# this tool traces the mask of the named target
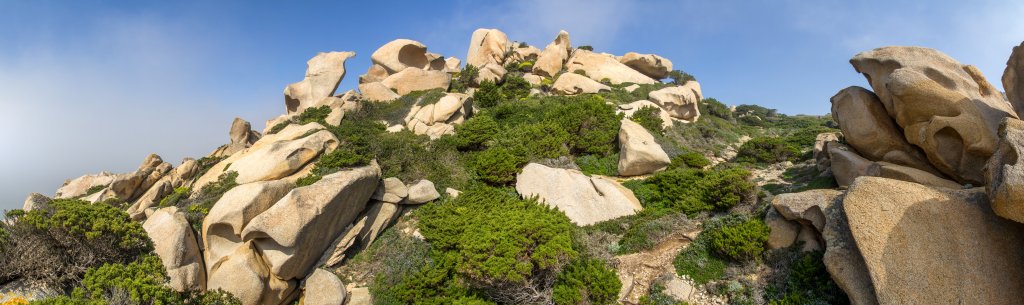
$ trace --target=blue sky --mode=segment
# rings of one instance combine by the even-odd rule
[[[367,70],[371,51],[394,38],[421,40],[433,52],[464,59],[472,30],[482,27],[503,29],[511,38],[543,48],[561,28],[569,31],[573,45],[592,45],[599,51],[621,54],[632,51],[662,55],[698,78],[706,95],[730,104],[759,104],[788,113],[827,114],[830,96],[846,86],[867,84],[846,62],[857,52],[887,45],[919,45],[938,49],[965,63],[977,65],[997,88],[1010,48],[1024,40],[1024,2],[1018,0],[996,1],[647,1],[581,0],[352,2],[276,1],[0,1],[0,108],[4,114],[0,129],[0,209],[18,208],[29,191],[50,195],[66,179],[104,170],[123,172],[134,169],[148,153],[157,153],[176,165],[186,156],[201,157],[228,140],[227,131],[235,115],[251,121],[256,129],[284,111],[282,92],[285,85],[302,79],[306,60],[320,51],[355,51],[358,55],[347,63],[348,73],[339,90],[354,89],[358,75]]]

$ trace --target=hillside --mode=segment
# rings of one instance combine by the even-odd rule
[[[432,53],[421,42],[397,38],[369,55],[372,65],[353,90],[337,90],[354,52],[321,52],[308,61],[303,79],[284,88],[285,112],[258,130],[240,118],[230,123],[228,143],[197,159],[186,159],[176,166],[150,154],[135,172],[91,174],[69,180],[51,196],[31,193],[21,210],[7,211],[0,228],[0,297],[3,304],[411,304],[1008,304],[1021,300],[1024,283],[1018,279],[1024,239],[1016,153],[1021,141],[1024,78],[1024,47],[1015,48],[1002,79],[1007,92],[999,93],[976,69],[929,48],[885,47],[856,54],[850,64],[867,78],[873,90],[853,86],[833,95],[831,116],[788,116],[758,105],[731,105],[703,95],[698,79],[659,55],[631,53],[617,56],[574,45],[564,30],[543,48],[512,40],[499,30],[481,28],[472,34],[465,60]]]

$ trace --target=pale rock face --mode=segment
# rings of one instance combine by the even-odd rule
[[[768,209],[764,222],[771,228],[767,244],[769,249],[778,249],[791,246],[795,242],[800,230],[800,224],[785,219],[774,208]]]
[[[427,57],[426,46],[417,41],[406,39],[397,39],[387,43],[375,51],[371,56],[371,60],[375,66],[379,66],[385,69],[386,73],[391,74],[398,72],[410,67],[422,69],[426,69],[429,65],[429,61]]]
[[[539,86],[541,85],[543,81],[543,77],[530,73],[526,73],[522,76],[524,80],[526,80],[532,86]]]
[[[838,142],[840,133],[821,133],[816,136],[815,143],[812,152],[813,159],[815,160],[817,170],[822,172],[830,168],[830,161],[827,146],[830,142]]]
[[[826,246],[823,261],[829,273],[838,286],[845,291],[853,305],[877,305],[878,301],[867,267],[855,244],[845,212],[843,199],[838,199],[825,209],[826,219],[826,225],[821,234]]]
[[[396,93],[381,82],[368,82],[357,86],[364,100],[371,101],[392,101],[402,96]]]
[[[691,281],[687,281],[681,278],[677,274],[672,274],[671,278],[664,283],[664,288],[663,293],[677,300],[685,302],[696,302],[695,295],[698,291]]]
[[[774,197],[771,203],[775,210],[787,220],[796,221],[802,224],[811,226],[813,230],[820,232],[825,229],[826,222],[825,211],[829,209],[832,204],[842,199],[843,192],[829,189],[820,189],[818,190],[811,190],[798,193],[791,193],[781,194]]]
[[[371,199],[392,203],[398,203],[405,199],[409,194],[409,189],[402,181],[395,177],[390,177],[382,180],[382,182],[378,187]]]
[[[660,106],[657,104],[648,100],[639,100],[626,104],[618,105],[617,113],[622,113],[627,118],[632,118],[634,113],[644,107],[652,107],[658,110],[658,115],[662,122],[662,129],[672,128],[674,121],[670,114]]]
[[[453,199],[458,197],[461,193],[461,191],[451,188],[446,188],[445,191],[446,194]]]
[[[153,241],[154,251],[161,259],[170,279],[167,285],[174,290],[181,292],[188,290],[204,291],[206,287],[206,274],[198,242],[184,213],[172,206],[156,210],[143,225],[143,228]]]
[[[1024,228],[1021,224],[998,217],[988,206],[988,201],[982,188],[962,190],[936,189],[918,184],[882,178],[867,177],[858,179],[850,188],[843,202],[852,235],[864,260],[880,304],[1013,304],[1024,298],[1024,282],[1018,279],[1024,271]]]
[[[350,300],[346,305],[372,305],[372,298],[367,287],[354,287],[356,288],[351,288],[349,292],[350,296]]]
[[[390,75],[387,69],[380,65],[375,64],[368,68],[367,72],[359,77],[359,84],[378,82],[383,81],[386,77]]]
[[[339,277],[327,270],[317,268],[310,276],[305,279],[304,293],[300,303],[304,305],[339,305],[344,304],[347,294],[346,287]]]
[[[445,72],[452,73],[459,72],[461,69],[461,60],[457,58],[453,57],[449,57],[445,59],[445,64],[447,71]]]
[[[641,54],[633,52],[629,52],[617,60],[622,63],[649,77],[658,80],[663,79],[668,77],[673,68],[672,62],[665,58],[654,54]]]
[[[447,73],[447,62],[444,56],[436,53],[427,52],[426,55],[428,62],[427,66],[423,69],[428,70],[439,71]]]
[[[27,212],[38,209],[45,209],[49,206],[47,205],[53,200],[39,193],[30,193],[24,202],[22,209]]]
[[[572,222],[582,226],[627,215],[632,215],[643,208],[630,190],[609,179],[598,177],[589,177],[576,170],[553,168],[530,162],[516,178],[516,191],[524,197],[538,196],[541,201],[564,212]]]
[[[419,100],[410,110],[405,119],[405,127],[416,134],[422,135],[426,135],[432,139],[436,139],[443,135],[454,133],[454,125],[462,123],[469,114],[472,114],[472,100],[469,94],[459,93],[447,93],[435,103],[431,104],[421,105]]]
[[[279,146],[295,140],[300,140],[304,136],[311,136],[320,130],[325,130],[326,128],[318,123],[303,124],[305,125],[290,124],[277,133],[264,136],[249,148],[245,150],[230,156],[214,165],[204,174],[193,183],[192,190],[198,190],[210,183],[217,181],[221,175],[228,171],[238,171],[242,168],[235,167],[235,162],[250,155],[260,150],[271,149],[267,147]],[[271,164],[268,160],[267,164],[258,165],[267,168],[272,168],[281,164]],[[254,160],[254,162],[259,162],[259,160]]]
[[[607,79],[613,84],[631,83],[640,84],[652,84],[657,82],[657,81],[621,63],[614,57],[585,50],[575,50],[566,65],[567,71],[572,72],[579,70],[585,71],[586,76],[596,81]]]
[[[551,88],[551,91],[557,94],[564,95],[575,95],[587,93],[597,93],[601,91],[611,91],[610,87],[581,75],[573,73],[563,73],[556,79]]]
[[[865,173],[868,176],[887,178],[911,182],[929,186],[955,189],[959,189],[964,186],[954,181],[939,177],[931,173],[914,168],[880,161],[870,165]]]
[[[823,249],[823,245],[819,239],[820,232],[807,225],[801,224],[801,228],[799,233],[797,237],[797,241],[802,243],[801,251],[806,252],[819,251]]]
[[[288,114],[299,113],[310,105],[326,97],[333,95],[345,74],[345,60],[355,56],[355,52],[329,52],[327,53],[319,53],[307,62],[307,70],[304,79],[299,82],[288,85],[284,91],[286,107]]]
[[[510,42],[506,34],[496,29],[478,29],[473,32],[465,63],[478,67],[482,67],[489,63],[496,64],[500,66],[504,64],[505,56],[505,52],[510,49]]]
[[[831,168],[833,174],[839,186],[847,186],[853,183],[854,179],[858,177],[867,175],[867,169],[874,163],[857,154],[853,149],[846,145],[834,142],[827,145]]]
[[[420,91],[434,89],[447,89],[451,80],[451,76],[445,72],[428,70],[410,67],[389,76],[381,82],[385,87],[392,89],[399,95],[404,95],[414,91]],[[363,92],[364,95],[368,93]]]
[[[165,175],[172,170],[172,166],[168,163],[164,162],[158,155],[150,154],[135,172],[115,175],[107,189],[112,193],[112,198],[118,198],[130,202],[132,202],[143,195],[146,191],[160,180]]]
[[[327,153],[334,150],[338,144],[337,138],[329,131],[323,130],[302,138],[275,142],[259,149],[247,151],[245,155],[233,162],[227,170],[236,171],[238,175],[236,181],[241,184],[253,182],[274,180],[286,177],[294,173],[313,160],[322,153]]]
[[[269,208],[289,191],[294,188],[293,184],[279,180],[274,181],[258,182],[240,185],[233,188],[224,194],[214,205],[203,221],[201,234],[205,250],[204,255],[209,268],[215,262],[228,255],[243,242],[241,235],[243,230],[250,221]]]
[[[358,238],[361,244],[365,246],[369,245],[378,237],[381,232],[395,221],[400,214],[401,208],[397,203],[379,202],[372,202],[366,210],[365,215],[365,224],[359,231]]]
[[[516,47],[514,48],[512,53],[513,59],[520,62],[531,61],[535,61],[540,54],[541,50],[533,46],[527,45],[524,47],[517,43],[513,43]]]
[[[324,176],[318,181],[310,185],[294,189],[268,209],[251,220],[242,233],[242,240],[252,241],[260,250],[270,268],[272,274],[282,279],[294,279],[303,277],[308,273],[330,244],[348,224],[352,223],[363,209],[374,192],[380,179],[381,170],[375,162],[368,166],[355,168]]]
[[[85,175],[66,182],[64,185],[57,190],[55,198],[72,198],[84,195],[91,187],[99,185],[108,185],[114,180],[115,175],[106,171],[101,173],[92,175]]]
[[[300,114],[297,113],[292,114],[284,114],[266,121],[264,130],[261,132],[264,134],[269,134],[269,131],[275,126],[279,124],[290,120],[294,117]]]
[[[988,162],[986,174],[986,189],[991,202],[992,208],[997,215],[1018,222],[1024,222],[1024,171],[1024,165],[1018,161],[1024,147],[1024,121],[1008,118],[1000,126],[998,146],[992,157]]]
[[[699,104],[703,99],[700,85],[695,81],[690,81],[681,86],[669,87],[650,92],[648,95],[648,99],[667,111],[672,117],[689,122],[694,122],[700,117]]]
[[[536,61],[532,69],[534,74],[541,76],[554,77],[562,68],[565,62],[568,58],[571,50],[571,45],[569,35],[566,31],[561,30],[552,43],[548,44],[538,56]]]
[[[883,104],[874,93],[861,87],[854,86],[841,90],[831,98],[832,108],[832,115],[842,131],[848,145],[852,146],[861,156],[874,161],[883,161],[915,168],[936,174],[940,174],[928,161],[926,156],[919,149],[908,143],[902,131],[888,114]]]
[[[662,148],[655,140],[653,136],[642,126],[628,119],[622,119],[621,126],[618,134],[618,138],[620,149],[620,157],[618,163],[618,173],[623,176],[633,176],[649,174],[665,169],[671,161],[669,157]]]
[[[1015,46],[1007,62],[1007,66],[1002,77],[1002,81],[1003,87],[1006,91],[1006,95],[1013,109],[1018,117],[1024,116],[1024,41],[1019,46]]]
[[[975,66],[961,64],[943,53],[931,49],[916,47],[884,47],[856,54],[850,61],[856,70],[865,75],[887,112],[903,130],[905,138],[909,143],[921,148],[932,165],[941,172],[962,183],[980,184],[983,180],[982,169],[996,147],[998,123],[1005,117],[1018,117],[1000,92],[989,83]]]
[[[236,117],[233,121],[229,131],[230,143],[220,147],[210,155],[216,157],[225,156],[229,156],[248,147],[259,139],[261,135],[256,132],[251,130],[251,124],[247,121]]]
[[[440,198],[440,195],[431,181],[423,179],[416,182],[408,186],[408,198],[400,203],[414,205],[419,204],[423,204],[431,201]]]
[[[481,67],[480,67],[478,76],[474,80],[473,78],[473,83],[477,84],[481,84],[482,82],[487,81],[494,83],[500,83],[507,71],[503,66],[493,63],[489,63]]]
[[[293,299],[297,293],[298,284],[296,280],[283,280],[271,274],[268,268],[252,242],[245,242],[232,251],[230,255],[223,256],[219,261],[213,262],[208,281],[208,290],[224,290],[240,300],[243,305],[274,304],[283,304]]]

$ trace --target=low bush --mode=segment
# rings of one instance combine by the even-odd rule
[[[645,106],[635,111],[630,120],[632,120],[651,132],[655,134],[662,134],[663,132],[662,125],[664,121],[662,119],[659,115],[662,110],[653,106]]]
[[[592,51],[595,49],[592,46],[588,45],[584,45],[577,47],[577,49],[582,50]]]
[[[729,217],[721,218],[714,222],[710,222],[705,225],[705,231],[701,234],[707,234],[708,244],[712,250],[723,257],[731,259],[735,261],[744,261],[759,258],[765,248],[765,244],[768,240],[770,229],[764,222],[759,219],[745,219],[742,217],[731,216]]]
[[[571,135],[558,125],[550,122],[539,122],[541,123],[523,124],[511,127],[504,131],[498,134],[495,138],[493,148],[499,147],[506,148],[512,151],[523,160],[528,161],[535,161],[541,159],[555,158],[569,155],[569,147],[571,140]]]
[[[493,117],[486,115],[478,115],[465,121],[463,124],[456,125],[456,131],[454,140],[459,150],[478,150],[483,148],[487,142],[494,138],[501,130],[500,127]]]
[[[709,115],[721,118],[727,120],[733,120],[733,114],[729,107],[724,104],[716,99],[712,98],[708,98],[703,100],[699,105],[699,110],[701,114],[705,115]]]
[[[670,170],[658,173],[642,182],[643,185],[633,184],[627,185],[640,189],[638,197],[647,208],[664,209],[683,212],[690,216],[705,211],[723,211],[736,205],[746,199],[751,198],[755,185],[749,181],[751,175],[748,171],[738,168],[705,171],[693,169],[680,169]]]
[[[675,156],[671,159],[671,163],[668,167],[669,169],[682,168],[688,168],[701,169],[712,164],[704,155],[696,152],[688,151]]]
[[[582,173],[589,175],[595,175],[614,176],[618,175],[618,168],[619,154],[615,153],[604,156],[596,155],[586,155],[575,159],[575,161]]]
[[[139,256],[152,251],[152,244],[141,225],[130,219],[127,213],[106,203],[95,203],[74,199],[55,199],[49,203],[49,209],[39,209],[26,212],[20,210],[8,212],[7,217],[0,225],[0,229],[4,234],[0,255],[0,282],[20,278],[33,282],[42,282],[54,287],[67,288],[77,283],[89,268],[107,263],[120,263],[132,261]]]
[[[510,101],[517,101],[528,96],[532,85],[517,73],[507,73],[503,78],[501,88],[501,92],[504,99]]]
[[[306,109],[296,117],[293,120],[300,125],[304,125],[309,123],[313,123],[315,122],[320,124],[326,126],[325,119],[330,115],[331,111],[330,107],[326,105],[318,107],[311,107]]]
[[[472,166],[477,176],[480,180],[493,185],[505,185],[514,181],[520,167],[526,163],[526,159],[515,153],[510,149],[500,146],[496,146],[479,153],[475,157]]]
[[[95,185],[89,188],[88,188],[85,194],[80,197],[83,197],[88,196],[96,193],[103,190],[103,189],[107,188],[107,185]]]
[[[669,76],[672,80],[672,84],[678,85],[682,85],[690,81],[696,81],[696,78],[694,76],[680,70],[674,70],[669,72]]]
[[[553,287],[553,300],[555,304],[564,305],[587,304],[614,304],[622,285],[615,272],[609,269],[604,262],[592,259],[579,259],[567,265],[557,278]]]
[[[548,121],[553,122],[569,133],[570,152],[576,154],[597,154],[604,155],[614,152],[621,119],[621,115],[615,113],[615,107],[607,104],[598,96],[586,96],[582,97],[553,97],[552,102],[562,102],[552,107],[545,113],[545,117]]]
[[[483,81],[473,95],[474,104],[482,108],[487,108],[496,106],[501,102],[504,97],[499,86],[491,81]]]
[[[182,200],[187,199],[191,192],[191,188],[183,186],[174,189],[172,193],[166,196],[159,201],[158,207],[162,208],[163,207],[176,206]]]
[[[574,226],[564,214],[555,209],[539,204],[533,199],[524,200],[510,190],[486,187],[472,187],[465,190],[457,198],[426,205],[417,210],[420,231],[433,248],[431,256],[436,264],[453,264],[452,269],[469,287],[482,293],[494,301],[513,304],[550,303],[552,285],[564,266],[578,256],[578,252],[572,248],[572,234]]]
[[[179,200],[176,205],[178,207],[186,213],[186,217],[194,228],[198,231],[201,226],[203,218],[207,215],[215,203],[222,197],[224,193],[238,185],[236,181],[238,173],[234,171],[229,171],[220,175],[217,181],[205,185],[197,192],[188,197],[187,199]]]
[[[774,287],[781,296],[770,301],[769,304],[776,305],[805,304],[828,304],[843,305],[850,304],[848,297],[831,278],[822,260],[823,256],[823,251],[814,251],[804,253],[787,267],[789,268],[783,287]]]
[[[787,161],[795,161],[800,155],[798,148],[783,141],[782,139],[774,137],[755,137],[742,145],[738,150],[735,158],[737,162],[744,162],[762,164],[768,164]]]
[[[466,64],[464,68],[455,76],[451,83],[450,88],[450,92],[455,92],[464,93],[471,86],[473,79],[477,78],[479,74],[479,69],[472,65]]]
[[[308,175],[301,178],[296,182],[297,186],[304,186],[312,184],[319,180],[322,176],[327,175],[349,168],[368,165],[371,159],[368,157],[357,152],[349,146],[341,146],[329,153],[322,155],[318,161],[314,163],[314,167]]]
[[[674,264],[677,274],[688,277],[696,283],[702,285],[712,281],[719,280],[725,276],[726,262],[712,254],[709,248],[707,238],[701,235],[685,249],[679,253],[674,260]]]

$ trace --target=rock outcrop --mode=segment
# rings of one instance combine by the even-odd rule
[[[547,45],[544,49],[538,56],[536,61],[532,69],[533,73],[540,76],[549,77],[553,77],[562,69],[572,50],[569,35],[566,31],[562,30],[557,35],[553,42]]]
[[[861,87],[853,86],[842,90],[831,98],[833,119],[839,124],[848,145],[854,148],[861,156],[874,161],[883,161],[906,166],[933,173],[940,174],[928,162],[927,157],[916,147],[907,142],[902,131],[888,114],[885,107],[875,94]]]
[[[294,185],[285,181],[275,180],[276,181],[258,182],[240,185],[226,192],[214,205],[203,221],[201,235],[205,250],[204,254],[208,269],[213,267],[213,263],[218,261],[232,252],[242,243],[242,232],[251,220],[268,209],[292,189]]]
[[[1008,118],[1000,125],[998,146],[987,166],[985,182],[988,196],[991,201],[991,207],[995,214],[1014,221],[1024,223],[1024,165],[1018,161],[1024,150],[1024,121]]]
[[[413,68],[424,69],[428,68],[427,47],[420,42],[407,39],[397,39],[387,43],[376,50],[371,56],[371,60],[373,64],[367,74],[377,77],[381,75],[393,74],[411,67]]]
[[[641,54],[634,52],[630,52],[617,59],[622,63],[651,78],[658,80],[667,78],[670,72],[673,68],[672,62],[665,58],[654,54]]]
[[[597,93],[601,91],[609,91],[612,89],[608,86],[581,75],[573,73],[563,73],[556,79],[551,88],[552,91],[558,94],[565,95],[575,95],[587,93]]]
[[[156,210],[144,224],[143,228],[153,242],[155,252],[162,262],[169,278],[168,286],[179,292],[190,290],[200,291],[205,290],[207,277],[198,242],[184,213],[172,206]]]
[[[618,164],[618,173],[622,176],[635,176],[649,174],[665,169],[671,161],[669,157],[662,148],[655,140],[653,136],[642,126],[628,119],[622,119],[621,126],[618,135],[618,141],[620,149]]]
[[[473,113],[472,99],[468,94],[460,93],[447,93],[434,103],[426,103],[421,99],[411,108],[405,118],[405,127],[417,134],[426,135],[432,139],[436,139],[444,135],[454,133],[454,125],[460,124]]]
[[[1018,117],[1024,117],[1024,41],[1019,46],[1015,46],[1007,62],[1007,66],[1002,77],[1002,84],[1010,104]]]
[[[617,59],[610,55],[594,53],[590,51],[577,49],[567,61],[566,66],[567,71],[572,72],[580,70],[584,71],[586,76],[596,81],[607,80],[614,84],[630,83],[639,84],[652,84],[657,82],[657,81],[619,62]]]
[[[651,107],[657,109],[659,118],[662,120],[662,128],[665,129],[672,127],[674,121],[670,114],[660,106],[648,100],[639,100],[630,103],[618,105],[616,112],[622,114],[627,118],[632,118],[634,113],[644,107]]]
[[[689,122],[694,122],[700,117],[699,104],[703,99],[700,86],[696,81],[690,81],[681,86],[670,87],[650,92],[648,96],[649,100],[655,103],[664,109],[674,118]]]
[[[451,76],[442,71],[426,70],[410,67],[391,75],[384,79],[381,83],[392,90],[399,95],[404,95],[416,91],[421,91],[435,89],[447,89],[451,80]]]
[[[333,95],[345,74],[345,61],[355,56],[355,52],[330,52],[326,53],[319,53],[307,62],[307,68],[305,76],[302,81],[288,85],[284,91],[287,114],[299,113],[322,99]]]
[[[495,29],[478,29],[473,32],[468,50],[466,60],[466,64],[478,67],[482,67],[488,64],[496,64],[500,66],[504,65],[506,51],[510,50],[511,43],[506,34],[499,30]]]
[[[344,283],[335,275],[329,271],[322,269],[316,269],[305,281],[303,291],[303,296],[298,304],[307,305],[339,305],[345,303],[347,295],[346,289]]]
[[[620,185],[616,182],[602,177],[589,177],[576,170],[553,168],[534,163],[527,164],[516,178],[516,191],[524,197],[538,196],[541,201],[562,211],[568,216],[570,220],[578,225],[583,226],[610,219],[633,214],[642,209],[639,201],[630,190]]]

